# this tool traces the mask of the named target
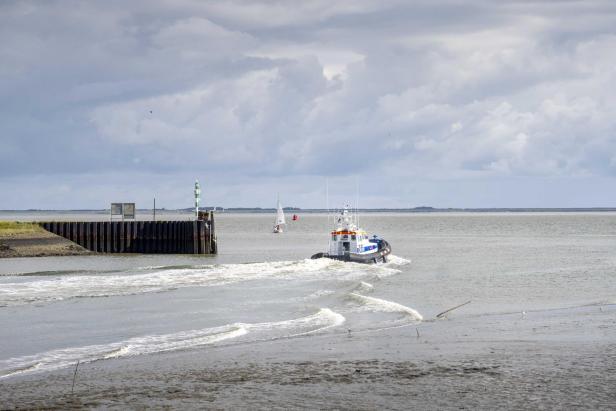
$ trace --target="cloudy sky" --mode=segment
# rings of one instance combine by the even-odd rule
[[[616,206],[616,2],[609,1],[300,1],[44,1],[0,1],[0,209],[49,208],[106,208],[111,201],[136,201],[138,207],[149,207],[154,196],[161,207],[188,207],[192,202],[192,187],[196,177],[202,182],[205,205],[273,207],[278,191],[285,206],[324,207],[326,178],[333,205],[355,198],[356,184],[363,207],[545,207]]]

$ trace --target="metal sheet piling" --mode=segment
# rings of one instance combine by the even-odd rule
[[[91,222],[77,221],[61,222],[55,221],[38,223],[46,230],[74,242],[87,249],[99,253],[132,253],[155,254],[216,254],[217,250],[214,229],[214,217],[212,212],[200,212],[198,221],[109,221]]]

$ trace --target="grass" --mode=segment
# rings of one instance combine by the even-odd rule
[[[13,235],[37,233],[45,231],[37,224],[28,222],[6,221],[0,221],[0,237],[15,236]]]

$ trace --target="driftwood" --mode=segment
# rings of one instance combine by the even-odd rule
[[[456,309],[466,305],[470,303],[471,302],[470,300],[466,302],[462,304],[461,304],[437,314],[436,318],[440,318],[446,314]]]
[[[71,390],[71,394],[73,394],[73,393],[75,382],[76,377],[78,368],[80,363],[79,359],[76,364],[76,366],[74,372],[72,384]]]

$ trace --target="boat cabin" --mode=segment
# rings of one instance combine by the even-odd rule
[[[331,233],[329,244],[329,255],[336,256],[341,256],[349,254],[355,254],[370,253],[377,250],[379,240],[375,238],[370,239],[365,231],[358,228],[349,214],[347,209],[344,209],[336,221],[336,227]]]

